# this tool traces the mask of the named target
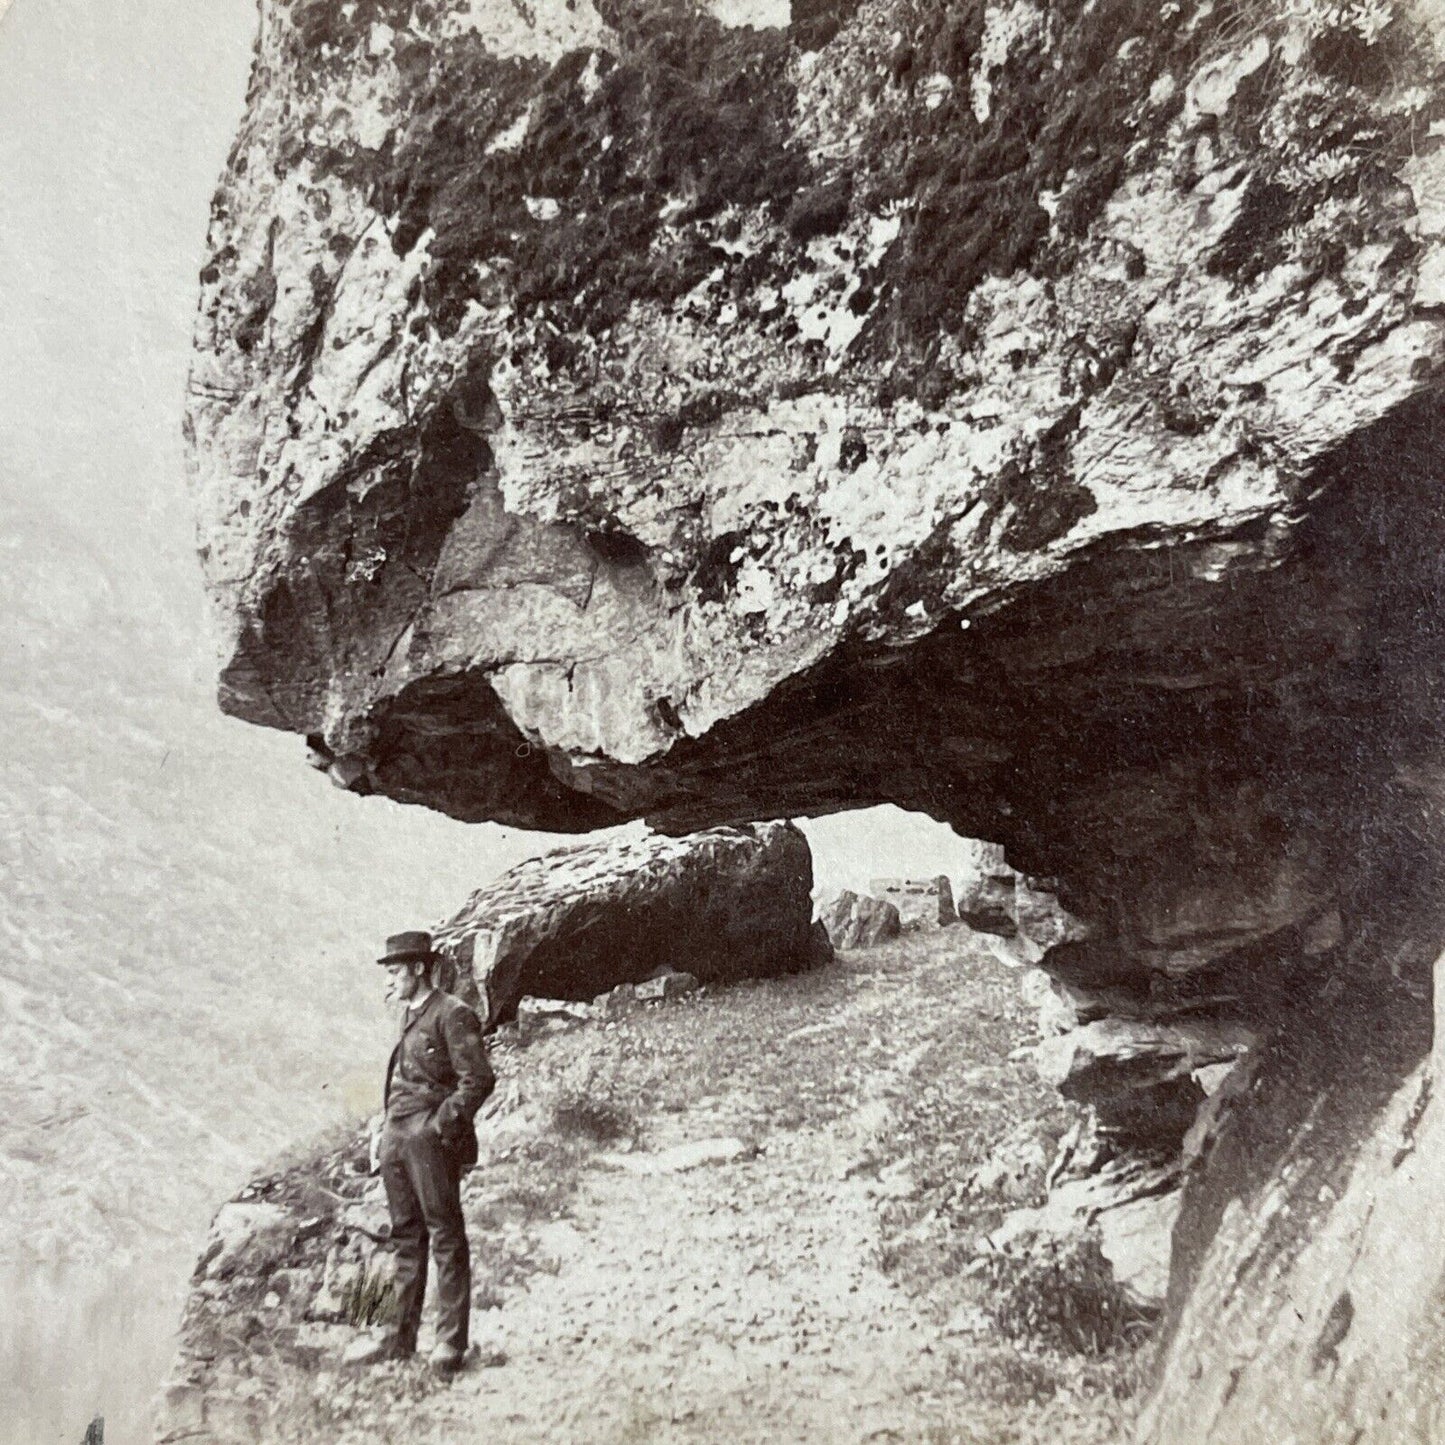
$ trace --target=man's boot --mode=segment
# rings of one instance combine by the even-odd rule
[[[387,1331],[380,1334],[372,1333],[365,1334],[350,1343],[343,1352],[342,1363],[348,1365],[368,1365],[411,1358],[415,1350],[414,1341],[408,1339],[394,1331]]]
[[[383,1357],[389,1359],[409,1359],[415,1354],[416,1346],[414,1337],[393,1329],[385,1332],[382,1337]]]
[[[465,1352],[452,1344],[443,1342],[436,1345],[429,1357],[429,1363],[432,1369],[441,1374],[450,1375],[461,1369],[465,1361]]]

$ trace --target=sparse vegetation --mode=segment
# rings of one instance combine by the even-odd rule
[[[363,1120],[356,1116],[330,1126],[319,1135],[285,1149],[273,1159],[268,1172],[255,1180],[237,1196],[242,1199],[258,1198],[290,1207],[309,1216],[330,1217],[344,1201],[343,1184],[366,1172],[370,1141]],[[318,1159],[325,1161],[318,1167]]]
[[[638,1142],[640,1124],[635,1105],[623,1097],[615,1071],[609,1071],[593,1059],[581,1075],[564,1078],[556,1088],[550,1104],[550,1127],[562,1138],[579,1140],[601,1147]]]
[[[364,1264],[342,1293],[342,1316],[349,1325],[359,1328],[388,1323],[395,1315],[395,1291],[390,1272],[380,1262]]]
[[[520,1043],[505,1033],[493,1049],[506,1105],[483,1131],[482,1159],[463,1191],[472,1242],[476,1330],[506,1344],[513,1402],[534,1395],[531,1359],[562,1360],[578,1349],[615,1373],[615,1397],[601,1403],[597,1439],[650,1438],[657,1424],[649,1376],[728,1331],[789,1361],[787,1377],[769,1375],[780,1438],[795,1439],[815,1382],[857,1368],[876,1372],[879,1348],[900,1351],[939,1393],[922,1416],[902,1383],[881,1408],[896,1438],[986,1445],[1111,1445],[1125,1437],[1144,1358],[1134,1346],[1143,1323],[1112,1295],[1099,1258],[1084,1251],[1047,1262],[979,1258],[979,1240],[1011,1207],[1039,1202],[1047,1159],[1069,1112],[1013,1053],[1034,1027],[1015,974],[993,961],[973,934],[962,928],[909,935],[815,972],[700,993],[602,1026],[581,1026]],[[323,1397],[280,1330],[270,1351],[234,1332],[236,1313],[263,1292],[237,1283],[220,1348],[275,1384],[271,1439],[417,1442],[449,1439],[465,1380],[444,1388],[401,1365],[352,1376]],[[631,1156],[643,1167],[678,1143],[726,1136],[757,1142],[723,1183],[705,1171],[660,1175],[617,1167]],[[757,1400],[713,1393],[708,1372],[681,1370],[669,1388],[709,1411],[722,1439],[743,1429]],[[310,1168],[312,1184],[353,1199],[371,1188],[350,1145]],[[379,1279],[363,1273],[344,1298],[344,1318],[354,1326],[379,1321],[386,1299]],[[269,1177],[265,1197],[302,1203],[301,1172]],[[545,1435],[577,1401],[536,1404],[538,1432]],[[617,1319],[648,1320],[645,1352]],[[314,1269],[330,1248],[324,1235],[305,1244]],[[460,1401],[484,1425],[490,1396]],[[931,1363],[918,1363],[918,1341],[934,1339]]]
[[[465,1192],[468,1218],[481,1229],[493,1234],[510,1226],[526,1227],[565,1216],[588,1151],[574,1141],[561,1139],[549,1133],[525,1141],[483,1172],[472,1177]]]
[[[1098,1359],[1136,1344],[1148,1334],[1154,1316],[1136,1305],[1116,1282],[1096,1238],[1087,1234],[1075,1237],[1035,1241],[1028,1249],[980,1256],[974,1272],[989,1285],[983,1307],[998,1329],[1010,1339],[1023,1340]]]
[[[617,52],[575,50],[550,68],[535,61],[494,57],[490,38],[466,32],[433,45],[404,31],[396,53],[408,83],[407,121],[380,152],[324,157],[332,168],[351,172],[398,221],[393,244],[405,253],[428,228],[434,232],[434,312],[442,325],[454,325],[475,288],[477,260],[505,257],[516,270],[516,297],[523,312],[546,307],[562,352],[569,338],[610,327],[638,297],[672,300],[686,292],[715,266],[717,253],[699,238],[669,239],[671,224],[714,217],[727,207],[765,205],[780,214],[812,173],[805,151],[791,136],[788,38],[775,31],[724,27],[703,9],[688,5],[647,6],[616,0],[601,7],[619,39]],[[556,199],[563,209],[550,223],[537,223],[525,205],[528,196]],[[314,27],[302,35],[301,66],[315,68],[310,37],[330,38]],[[495,146],[496,137],[520,122],[523,131],[516,145]],[[680,203],[680,214],[667,213],[668,200]]]

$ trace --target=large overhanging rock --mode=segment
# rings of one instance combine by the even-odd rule
[[[679,838],[658,835],[577,846],[522,863],[472,895],[465,906],[435,932],[437,944],[459,971],[458,992],[479,1002],[490,1024],[511,1017],[523,995],[588,1000],[622,983],[643,981],[659,967],[681,970],[704,982],[723,982],[800,970],[819,960],[812,925],[812,873],[810,849],[800,830],[788,824],[771,823],[738,828],[721,828]]]
[[[221,702],[237,716],[311,735],[341,781],[460,815],[549,828],[587,828],[641,814],[674,828],[895,800],[1012,844],[1029,871],[1056,873],[1045,806],[1109,835],[1123,809],[1139,817],[1123,847],[1152,850],[1177,831],[1218,752],[1273,751],[1323,712],[1325,680],[1361,662],[1378,528],[1334,542],[1351,481],[1395,489],[1402,413],[1437,385],[1445,283],[1434,55],[1412,16],[1352,22],[1338,7],[1260,3],[1242,26],[1232,6],[810,4],[788,28],[728,29],[703,7],[656,0],[542,0],[522,13],[503,0],[267,0],[246,116],[215,202],[188,413],[202,552],[226,636]],[[1310,770],[1326,778],[1349,742],[1325,731]]]

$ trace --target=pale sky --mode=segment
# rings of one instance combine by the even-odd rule
[[[125,555],[141,545],[153,565],[189,568],[190,524],[181,487],[180,411],[208,201],[242,108],[254,21],[253,0],[20,0],[6,12],[0,32],[0,236],[0,479],[6,490],[94,523],[96,534]]]

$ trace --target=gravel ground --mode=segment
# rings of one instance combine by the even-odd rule
[[[960,927],[849,955],[815,974],[699,993],[606,1025],[589,1023],[495,1050],[504,1089],[467,1192],[477,1276],[474,1335],[485,1361],[442,1384],[417,1363],[350,1370],[327,1362],[315,1374],[272,1381],[276,1439],[432,1442],[841,1442],[895,1441],[1099,1445],[1124,1438],[1135,1362],[1067,1358],[1002,1338],[966,1268],[971,1249],[1011,1202],[1029,1202],[1039,1187],[1049,1145],[1067,1121],[1059,1103],[1011,1053],[1031,1038],[1032,1018],[1014,974],[995,960],[982,939]]]

